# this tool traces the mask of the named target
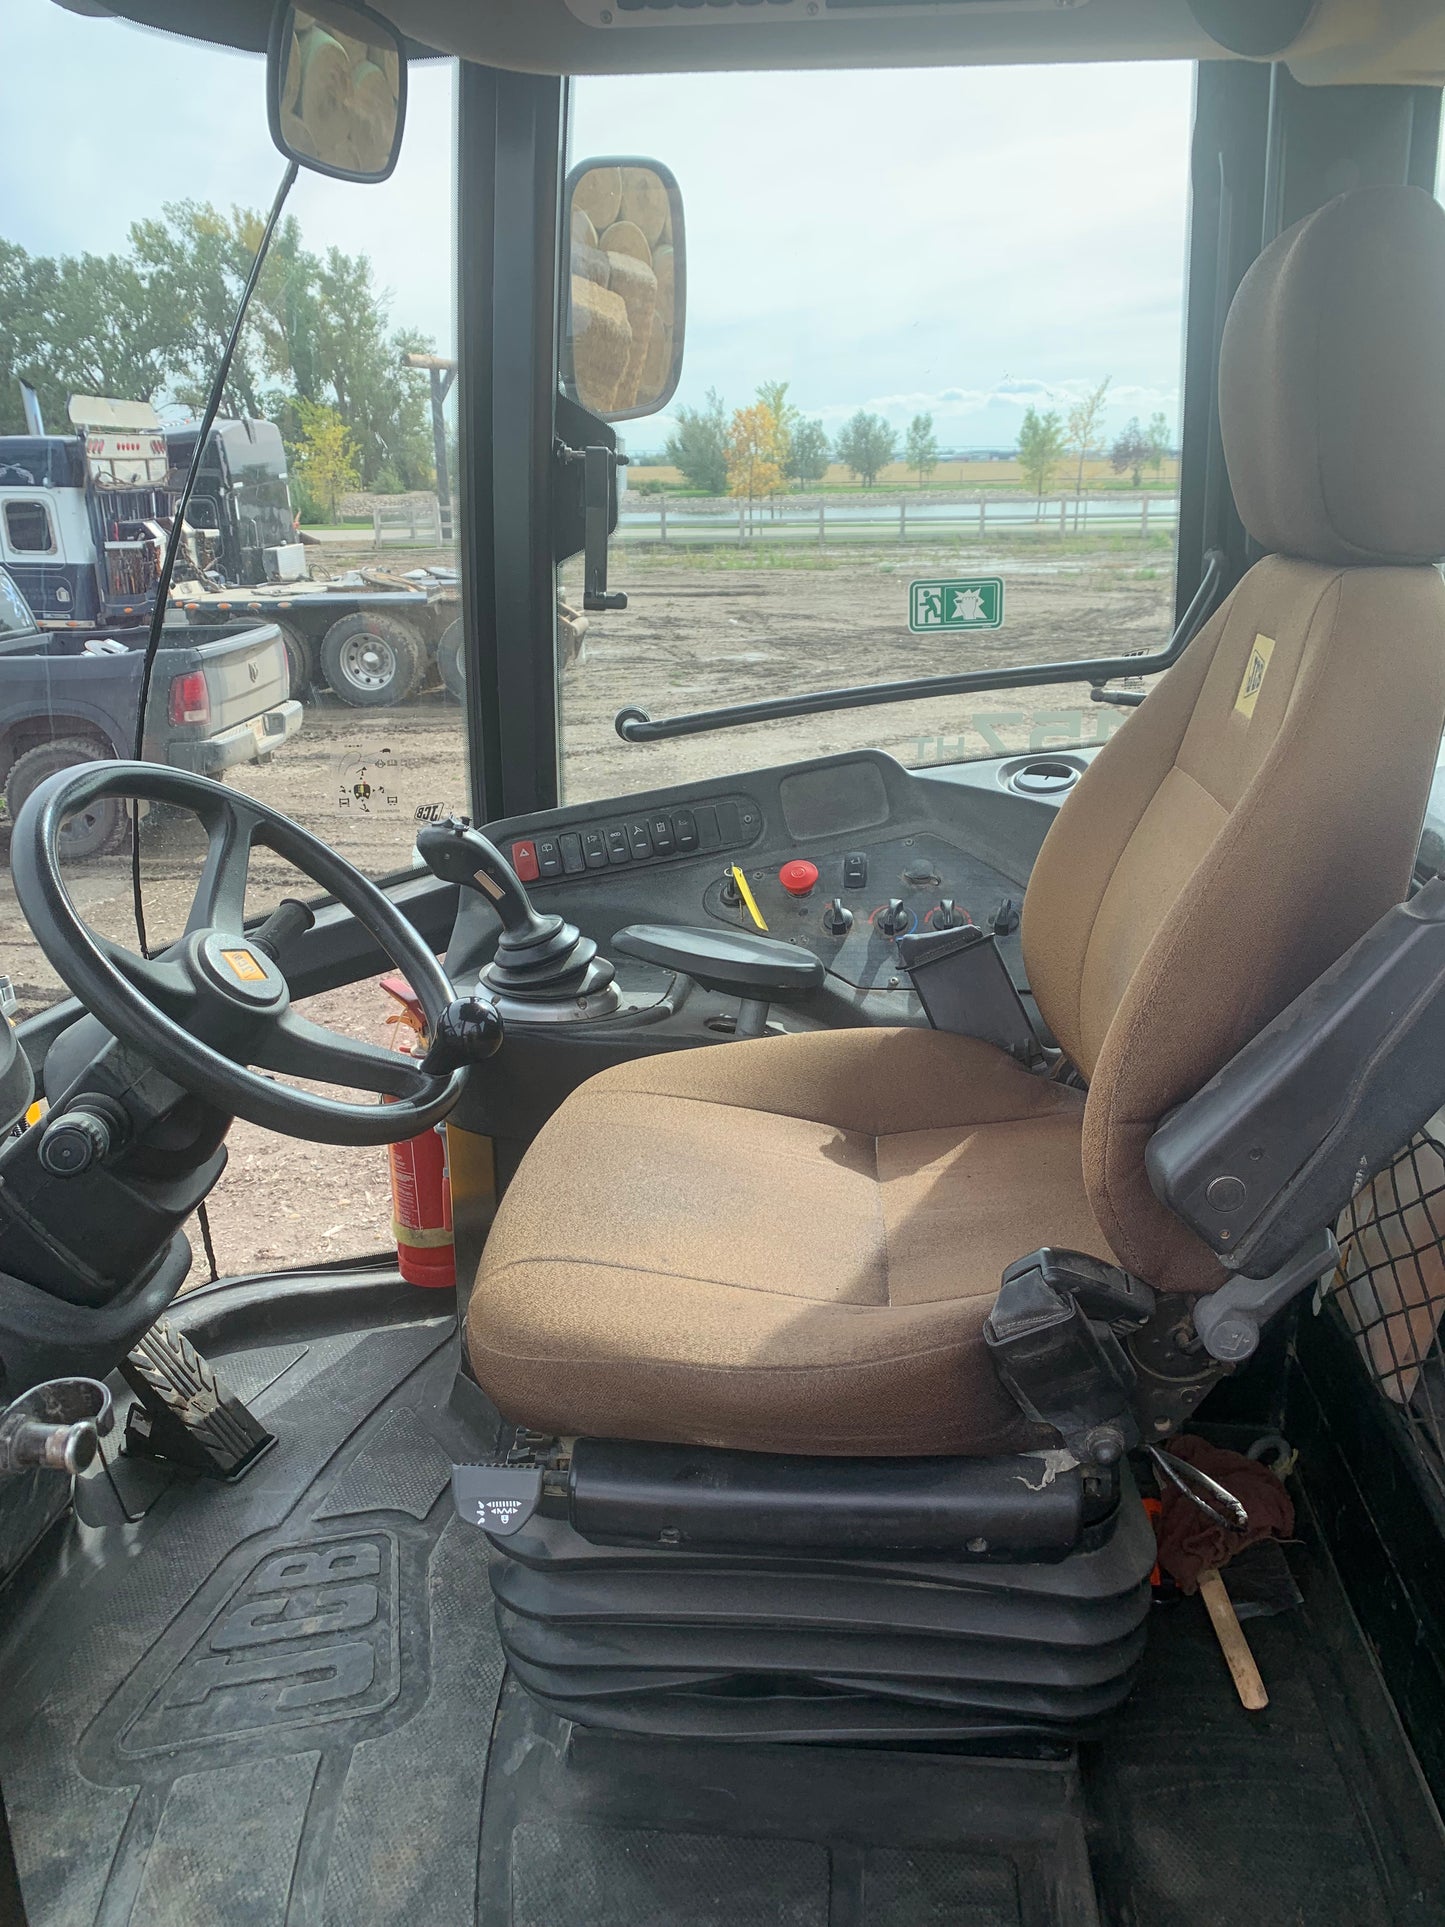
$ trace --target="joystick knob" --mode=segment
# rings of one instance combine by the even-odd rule
[[[841,897],[834,897],[823,912],[822,920],[825,931],[830,935],[843,936],[852,928],[854,920],[853,914],[846,906]]]
[[[876,919],[878,929],[889,937],[905,933],[910,927],[912,918],[902,898],[893,897]]]

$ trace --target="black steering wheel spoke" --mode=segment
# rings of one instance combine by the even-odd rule
[[[186,935],[199,930],[216,929],[237,934],[243,930],[251,854],[261,822],[255,813],[227,795],[222,806],[208,811],[201,817],[208,836],[207,854],[185,926]]]
[[[92,931],[92,938],[104,959],[134,988],[176,1022],[190,1024],[194,1008],[194,990],[190,974],[179,961],[164,954],[146,959],[114,940]]]
[[[57,772],[31,792],[11,833],[11,870],[20,907],[45,955],[84,1006],[118,1041],[217,1110],[304,1140],[374,1146],[414,1137],[446,1117],[462,1095],[467,1069],[428,1075],[406,1054],[344,1037],[290,1010],[288,982],[274,960],[274,942],[245,931],[245,897],[252,849],[261,843],[329,893],[406,976],[434,1035],[455,995],[430,945],[389,898],[326,843],[274,810],[210,780],[157,764],[117,762],[85,764]],[[143,958],[88,926],[69,894],[57,854],[62,824],[73,814],[111,796],[177,805],[196,813],[207,831],[208,848],[183,937],[158,957]],[[279,1082],[271,1071],[365,1092],[354,1102]]]
[[[444,1080],[425,1076],[412,1058],[401,1052],[345,1036],[288,1009],[262,1026],[248,1053],[248,1062],[260,1068],[398,1098],[413,1098],[440,1089]]]

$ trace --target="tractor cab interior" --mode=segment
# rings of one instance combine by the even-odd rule
[[[1435,1120],[1445,1101],[1445,212],[1436,196],[1445,25],[1409,0],[941,5],[402,4],[110,1],[64,29],[231,63],[288,162],[269,220],[246,227],[242,298],[171,504],[134,717],[134,744],[65,731],[8,823],[15,980],[47,986],[0,1034],[0,1917],[42,1923],[479,1923],[484,1926],[1181,1927],[1430,1921],[1445,1916],[1445,1346],[1445,1153]],[[1150,634],[1116,603],[1092,648],[1050,619],[1011,657],[1003,602],[1104,573],[1120,546],[1149,594],[1150,493],[1085,498],[1098,420],[1071,416],[1077,488],[972,497],[892,504],[887,561],[835,563],[827,545],[874,542],[866,411],[838,432],[858,497],[834,503],[781,383],[718,428],[728,502],[698,507],[684,456],[722,404],[678,402],[691,354],[725,367],[705,247],[736,215],[676,157],[578,145],[587,88],[753,87],[949,73],[972,89],[1015,67],[1039,86],[1074,66],[1189,78],[1184,356],[1166,619]],[[387,184],[441,75],[455,91],[455,361],[403,343],[436,397],[433,481],[455,523],[460,613],[404,713],[382,719],[303,682],[289,604],[263,638],[306,708],[299,741],[259,761],[186,750],[222,639],[170,674],[169,570],[195,565],[185,639],[219,584],[228,626],[262,597],[207,570],[192,491],[213,421],[297,310],[302,243],[282,210],[300,169],[360,197]],[[813,686],[733,652],[744,700],[702,701],[682,657],[771,578],[780,629],[835,565],[896,600],[924,673]],[[396,1253],[326,1260],[296,1245],[262,1132],[341,1210],[346,1159],[391,1154]],[[667,593],[651,712],[632,685],[603,745],[587,735],[578,691]],[[904,754],[894,710],[937,715],[988,691],[1025,691],[1018,736]],[[429,717],[447,722],[467,783],[443,804],[405,789]],[[298,379],[286,446],[313,491],[344,452]],[[247,1174],[270,1261],[227,1267],[225,1201]],[[389,1045],[351,1018],[384,970],[410,1016]],[[706,514],[726,515],[732,559],[665,574]],[[421,1151],[445,1147],[443,1218],[420,1223]],[[366,645],[376,677],[407,593],[399,574]],[[1115,488],[1149,461],[1136,418],[1114,446]],[[920,495],[940,456],[916,414],[908,443]],[[640,453],[668,409],[667,465]],[[587,773],[620,742],[623,776]]]

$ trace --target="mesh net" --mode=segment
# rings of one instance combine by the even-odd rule
[[[1445,1488],[1445,1355],[1440,1328],[1445,1316],[1445,1139],[1428,1129],[1416,1135],[1387,1168],[1356,1193],[1336,1228],[1342,1259],[1333,1284],[1340,1310],[1375,1381],[1406,1419],[1437,1481]]]

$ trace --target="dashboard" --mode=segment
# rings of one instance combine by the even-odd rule
[[[861,1022],[917,1021],[918,1007],[897,959],[897,938],[914,930],[974,924],[993,932],[1019,989],[1026,989],[1017,924],[1027,876],[1058,802],[1084,765],[1081,758],[1025,758],[914,774],[881,752],[871,750],[490,824],[487,832],[510,858],[541,912],[558,910],[598,942],[604,954],[616,929],[640,921],[759,930],[780,941],[808,947],[823,961],[833,995],[851,1001]],[[471,893],[464,893],[448,966],[456,982],[466,981],[487,961],[496,930],[494,917]],[[660,995],[666,973],[618,958],[618,978],[635,1011],[648,995]]]

